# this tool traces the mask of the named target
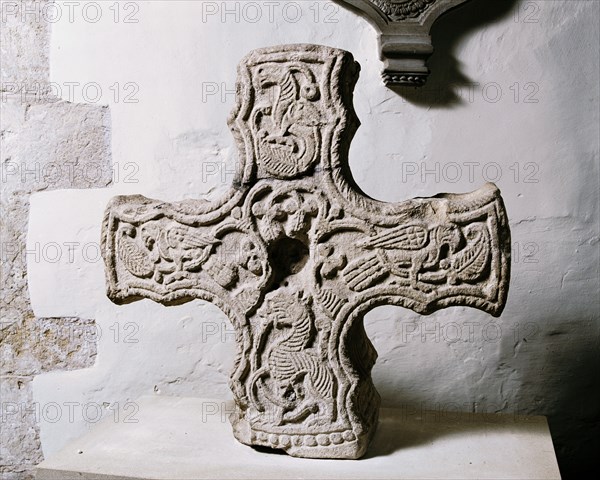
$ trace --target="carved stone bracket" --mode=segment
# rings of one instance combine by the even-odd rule
[[[237,104],[228,121],[239,149],[238,175],[229,194],[214,204],[196,200],[168,203],[139,196],[115,197],[107,208],[103,224],[102,249],[106,267],[108,296],[118,304],[146,298],[168,305],[199,298],[215,303],[228,315],[236,330],[237,353],[230,382],[237,408],[231,419],[235,436],[241,443],[283,449],[293,456],[320,458],[357,458],[363,455],[376,429],[380,400],[370,375],[377,355],[363,328],[363,316],[377,305],[394,304],[425,314],[453,305],[471,306],[499,316],[505,304],[509,279],[510,230],[499,190],[491,183],[475,192],[461,195],[445,194],[393,204],[378,202],[355,191],[348,170],[347,152],[358,124],[351,101],[359,69],[350,52],[314,45],[291,45],[256,50],[243,59],[238,69]]]
[[[463,3],[468,0],[337,0],[343,5],[348,6],[367,19],[375,26],[379,34],[380,56],[384,64],[383,79],[385,84],[390,87],[402,85],[415,86],[422,86],[426,81],[429,74],[429,70],[426,65],[426,61],[433,52],[433,47],[430,35],[431,27],[437,18],[450,9]]]

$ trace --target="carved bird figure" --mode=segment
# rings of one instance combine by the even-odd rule
[[[127,270],[137,277],[144,278],[153,277],[155,281],[162,283],[164,275],[172,274],[176,272],[193,272],[198,270],[206,261],[213,251],[215,245],[221,243],[218,239],[199,234],[196,230],[190,227],[174,224],[163,226],[156,223],[149,223],[138,229],[132,226],[122,228],[118,237],[117,249],[119,257]],[[181,276],[175,275],[170,281],[176,280]]]
[[[265,67],[258,71],[259,84],[261,88],[277,86],[278,92],[271,106],[260,108],[255,112],[254,121],[258,131],[257,135],[259,142],[259,154],[262,165],[271,173],[283,177],[290,177],[305,170],[314,160],[316,149],[316,140],[312,129],[323,125],[323,115],[314,103],[319,95],[318,86],[312,82],[312,75],[307,71],[299,72],[308,78],[308,83],[301,86],[293,70],[287,70],[282,73],[280,69],[270,69]]]
[[[220,240],[203,235],[193,228],[179,225],[172,225],[165,228],[160,229],[156,244],[161,258],[176,265],[176,271],[196,271],[208,258],[213,251],[214,246],[220,244]]]
[[[442,259],[446,258],[457,250],[461,241],[462,235],[459,228],[454,223],[436,227],[430,230],[420,225],[405,225],[385,230],[359,243],[358,246],[373,253],[368,253],[348,265],[343,272],[343,276],[350,289],[357,291],[362,291],[372,286],[380,280],[390,275],[406,281],[414,288],[425,290],[430,289],[419,282],[419,273],[424,269],[436,267]]]
[[[155,268],[155,263],[151,257],[150,253],[147,248],[136,240],[136,229],[132,226],[127,226],[120,229],[117,239],[117,249],[118,256],[127,270],[135,276],[141,278],[147,278],[153,275]]]
[[[460,281],[465,282],[473,282],[478,280],[488,268],[490,255],[490,242],[488,230],[485,224],[472,224],[466,231],[467,246],[455,255],[448,259],[441,261],[441,268],[448,268],[448,280],[451,284],[455,284]]]

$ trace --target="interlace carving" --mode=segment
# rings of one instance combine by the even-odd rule
[[[352,95],[359,69],[349,52],[315,45],[294,45],[255,50],[242,61],[238,69],[237,106],[228,121],[240,153],[239,173],[229,194],[214,204],[199,200],[166,203],[139,196],[114,197],[106,210],[102,238],[109,297],[118,304],[146,298],[168,305],[201,299],[215,303],[228,315],[236,330],[237,354],[230,382],[237,408],[231,417],[235,437],[243,443],[283,449],[293,456],[323,458],[357,458],[364,454],[376,427],[380,400],[369,375],[377,355],[363,328],[363,316],[371,309],[384,303],[402,306],[423,314],[454,305],[471,306],[499,316],[505,304],[509,279],[510,233],[499,190],[492,183],[475,192],[462,195],[446,194],[391,204],[375,201],[356,191],[348,173],[347,152],[358,123],[352,107]]]

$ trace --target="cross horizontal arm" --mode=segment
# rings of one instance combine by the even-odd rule
[[[103,228],[102,249],[107,267],[107,294],[116,303],[127,303],[143,298],[148,298],[167,305],[179,304],[194,299],[202,299],[215,303],[226,312],[243,316],[257,304],[270,274],[264,242],[252,232],[251,224],[238,221],[231,212],[231,208],[209,210],[201,215],[194,215],[182,210],[180,205],[151,200],[141,196],[123,196],[114,198],[107,208]],[[236,211],[241,215],[239,207]]]
[[[328,249],[343,257],[343,267],[340,271],[341,282],[335,281],[339,292],[341,283],[346,294],[343,299],[347,309],[372,300],[376,304],[392,303],[425,314],[450,306],[469,306],[478,308],[496,316],[500,315],[505,304],[510,273],[510,235],[505,211],[499,190],[491,183],[479,190],[468,194],[456,195],[445,194],[432,199],[416,199],[419,214],[404,222],[395,224],[374,221],[365,229],[350,227],[351,222],[343,221],[331,225],[327,237]],[[321,275],[322,289],[327,289],[327,276]]]

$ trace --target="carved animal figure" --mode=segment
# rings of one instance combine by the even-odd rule
[[[425,227],[418,225],[401,226],[386,230],[358,244],[361,247],[374,252],[351,263],[344,269],[343,276],[348,286],[355,291],[363,291],[390,274],[399,279],[405,279],[412,287],[427,291],[429,287],[419,281],[419,275],[422,270],[436,267],[440,262],[458,249],[462,236],[459,227],[453,224],[449,224],[436,227],[429,231]]]
[[[298,68],[283,71],[262,66],[259,72],[259,81],[262,88],[276,86],[278,90],[271,106],[258,108],[254,115],[254,123],[257,129],[258,147],[261,165],[270,173],[280,177],[289,178],[303,172],[314,162],[317,148],[317,138],[312,129],[323,124],[323,116],[313,102],[319,95],[319,90],[313,79],[312,73],[306,69]],[[302,86],[294,74],[299,74],[307,79]]]
[[[295,238],[300,234],[307,231],[310,227],[311,220],[316,217],[319,212],[319,206],[314,197],[294,191],[286,193],[276,191],[262,202],[256,203],[253,207],[252,212],[259,220],[258,224],[260,229],[260,233],[265,241],[274,241],[286,236],[290,238]]]
[[[251,383],[251,398],[258,411],[265,411],[264,407],[256,394],[256,389],[260,389],[265,397],[277,408],[278,424],[296,422],[318,411],[326,415],[331,415],[333,410],[334,384],[332,373],[315,348],[308,348],[314,336],[314,328],[311,313],[305,304],[311,300],[302,301],[301,295],[292,298],[281,293],[267,301],[267,308],[260,314],[266,316],[276,330],[284,330],[281,338],[274,343],[267,356],[267,365],[257,371]],[[268,374],[275,385],[274,391],[270,391],[261,380]]]
[[[154,275],[156,280],[161,281],[163,275],[178,272],[189,272],[198,270],[211,254],[215,245],[221,242],[217,239],[208,237],[198,234],[195,230],[177,225],[161,228],[156,224],[146,224],[139,231],[141,243],[135,240],[138,231],[132,226],[122,229],[118,243],[118,253],[126,268],[134,275],[141,278],[146,278]],[[170,281],[178,279],[181,275],[175,275]]]
[[[491,243],[486,225],[480,223],[470,225],[466,230],[467,246],[449,259],[442,260],[440,263],[441,268],[447,269],[447,276],[450,284],[455,284],[461,282],[473,282],[479,280],[488,268],[490,253],[490,247]]]
[[[126,269],[135,276],[141,278],[149,278],[154,274],[156,260],[149,252],[146,246],[140,246],[135,238],[137,233],[136,229],[132,225],[128,225],[120,229],[117,241],[117,249],[118,255]]]

